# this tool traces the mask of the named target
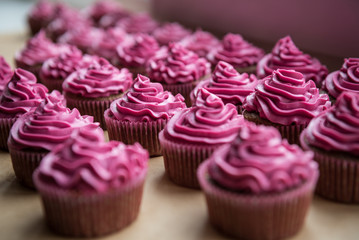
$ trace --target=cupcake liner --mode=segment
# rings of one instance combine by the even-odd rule
[[[9,150],[11,158],[13,168],[17,179],[24,185],[31,188],[34,188],[34,184],[32,178],[33,173],[40,163],[43,158],[48,152],[38,152],[26,150],[17,149],[9,144]]]
[[[161,146],[158,138],[159,132],[163,129],[167,122],[167,120],[160,119],[156,121],[146,122],[137,122],[121,121],[111,118],[108,114],[108,110],[106,110],[105,115],[106,126],[108,131],[108,135],[110,140],[115,140],[120,141],[126,144],[133,144],[138,141],[143,147],[149,151],[150,156],[156,156],[161,155]]]
[[[0,118],[0,146],[1,150],[8,151],[8,145],[7,143],[11,128],[17,119],[18,118]]]
[[[175,183],[182,186],[192,188],[199,189],[200,187],[197,177],[196,173],[198,166],[212,154],[214,150],[218,148],[221,145],[208,145],[184,144],[172,142],[164,137],[163,130],[159,135],[160,144],[161,144],[164,163],[166,173],[171,180]]]
[[[102,236],[122,229],[134,221],[138,216],[142,199],[143,189],[146,173],[145,171],[135,180],[128,183],[123,187],[116,189],[112,189],[106,192],[100,193],[82,193],[74,191],[58,189],[57,187],[48,185],[39,179],[39,172],[35,170],[34,177],[34,181],[42,200],[46,222],[51,230],[62,235],[77,237],[91,237]]]
[[[104,114],[105,110],[109,108],[112,101],[116,99],[121,97],[123,94],[119,94],[110,96],[106,98],[86,98],[74,95],[66,92],[65,94],[66,104],[67,102],[67,107],[71,109],[73,108],[77,108],[82,115],[89,115],[94,116],[94,121],[96,122],[100,122],[100,126],[105,130],[106,130],[106,125],[104,117]]]
[[[192,105],[192,104],[190,96],[191,91],[195,88],[196,84],[196,82],[189,82],[191,83],[175,84],[166,84],[162,83],[163,89],[168,91],[175,95],[179,93],[185,98],[185,102],[187,107],[193,106]]]
[[[50,92],[54,90],[57,90],[61,92],[62,92],[62,86],[64,79],[50,79],[42,77],[41,78],[41,73],[40,75],[40,79],[43,84],[49,89],[49,93]]]
[[[303,226],[307,212],[311,202],[314,189],[317,179],[317,174],[300,186],[294,189],[286,191],[282,193],[262,195],[248,195],[227,191],[217,186],[209,180],[207,171],[209,162],[208,161],[200,165],[198,172],[198,177],[201,187],[205,194],[210,222],[219,230],[231,236],[241,239],[266,240],[287,238],[296,234]]]

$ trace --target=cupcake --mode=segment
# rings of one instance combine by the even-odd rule
[[[110,107],[110,103],[114,100],[122,96],[125,91],[131,86],[133,81],[131,73],[125,68],[119,69],[108,63],[105,59],[101,58],[99,62],[92,64],[87,68],[79,69],[68,76],[63,83],[62,87],[68,107],[71,109],[76,108],[84,115],[93,115],[95,121],[100,123],[103,128],[105,127],[104,114],[103,116],[105,110]]]
[[[10,81],[5,88],[1,96],[0,101],[0,132],[1,130],[0,139],[0,148],[4,150],[8,150],[7,142],[10,130],[15,121],[22,115],[26,113],[34,110],[42,101],[45,97],[48,90],[44,85],[37,83],[36,78],[33,74],[25,70],[21,69],[15,69],[12,77]]]
[[[343,92],[354,92],[359,93],[359,58],[346,58],[340,70],[334,71],[328,75],[323,83],[323,88],[328,94],[334,103],[339,95]]]
[[[327,94],[320,94],[318,89],[312,80],[306,81],[303,74],[294,70],[278,69],[264,79],[260,80],[254,92],[247,97],[243,106],[244,110],[243,114],[246,119],[259,124],[267,125],[276,127],[280,132],[283,138],[287,139],[290,144],[294,143],[299,144],[299,136],[302,131],[308,124],[310,120],[331,106],[331,103]]]
[[[216,48],[208,54],[208,58],[214,68],[219,61],[224,61],[231,64],[235,69],[239,72],[255,73],[256,66],[259,61],[264,55],[264,50],[261,49],[244,40],[242,36],[238,34],[229,33],[224,36],[219,48]]]
[[[128,33],[133,34],[138,33],[142,33],[151,34],[158,26],[158,24],[149,14],[145,13],[137,13],[124,18],[120,20],[116,23],[116,26],[120,27],[126,31]]]
[[[128,68],[134,75],[141,74],[145,74],[145,68],[150,58],[154,56],[159,49],[159,45],[155,39],[151,36],[147,34],[137,34],[133,36],[133,39],[117,46],[117,54],[116,58],[118,62],[117,64],[120,68],[123,67]]]
[[[196,176],[196,171],[199,164],[210,156],[214,150],[224,144],[232,141],[236,136],[239,128],[245,123],[243,117],[237,113],[235,105],[229,104],[224,104],[222,100],[213,94],[202,88],[199,92],[195,103],[193,107],[181,111],[177,113],[169,120],[164,129],[159,135],[160,144],[161,144],[166,174],[175,183],[186,187],[195,188],[200,188]]]
[[[263,78],[271,74],[275,70],[279,68],[284,69],[291,69],[300,72],[304,75],[306,81],[313,80],[318,88],[321,88],[322,82],[328,74],[328,70],[325,66],[321,64],[319,60],[310,56],[309,54],[305,54],[296,47],[290,36],[286,36],[278,41],[274,47],[271,53],[264,56],[260,61],[257,66],[257,78]]]
[[[185,99],[187,106],[191,106],[190,93],[200,81],[207,78],[210,72],[210,63],[203,58],[198,57],[198,55],[191,51],[176,43],[172,43],[168,45],[168,51],[164,48],[160,49],[154,57],[149,60],[146,70],[149,77],[152,81],[159,82],[163,85],[164,90],[168,90],[174,94],[180,93]]]
[[[320,175],[317,186],[316,193],[325,198],[335,201],[345,203],[359,203],[359,161],[358,163],[359,149],[359,94],[354,92],[348,92],[344,91],[338,98],[334,106],[327,111],[322,113],[313,119],[302,133],[300,138],[303,149],[314,151],[314,158],[319,164]]]
[[[46,26],[50,23],[53,18],[55,7],[52,3],[46,0],[39,0],[31,9],[27,17],[27,22],[29,26],[31,33],[31,35],[34,35],[39,32],[42,28],[46,28]]]
[[[159,27],[154,30],[152,34],[161,46],[162,45],[167,45],[171,42],[178,42],[191,34],[191,30],[184,28],[181,24],[174,22],[172,23],[166,23]]]
[[[64,97],[58,91],[54,91],[46,97],[41,104],[37,107],[35,111],[27,113],[18,118],[11,129],[8,141],[8,146],[15,174],[18,180],[26,186],[30,187],[34,187],[32,180],[33,171],[37,168],[43,157],[48,153],[57,145],[66,141],[74,130],[90,124],[97,126],[99,125],[93,123],[93,118],[88,116],[81,116],[77,109],[70,110],[64,106]]]
[[[33,175],[35,185],[41,197],[45,216],[45,220],[50,229],[58,234],[75,237],[96,237],[112,233],[122,229],[130,224],[137,218],[141,204],[144,182],[148,167],[148,153],[138,144],[127,146],[120,142],[113,141],[105,143],[103,131],[90,125],[73,133],[65,143],[57,145],[49,154],[45,156],[40,165]]]
[[[250,124],[240,130],[238,136],[234,141],[219,148],[204,162],[198,168],[198,178],[206,199],[210,223],[220,231],[230,236],[240,239],[266,240],[287,238],[294,235],[302,228],[312,197],[318,175],[318,167],[313,158],[312,152],[303,152],[297,145],[289,145],[286,140],[282,140],[278,131],[274,127],[257,126]]]
[[[236,106],[239,114],[243,113],[242,112],[242,105],[246,97],[254,91],[254,89],[258,82],[257,78],[254,74],[242,73],[243,74],[238,73],[232,65],[226,62],[220,61],[213,72],[211,78],[201,81],[191,93],[191,98],[192,102],[194,102],[200,88],[203,88],[221,98],[225,104],[230,103]]]
[[[0,56],[0,97],[4,89],[10,80],[13,74],[13,71],[10,66],[6,61],[4,58],[5,57]]]
[[[123,142],[126,144],[131,144],[138,142],[146,149],[149,151],[150,156],[161,155],[161,149],[158,137],[159,132],[163,129],[165,125],[175,113],[186,107],[184,102],[184,98],[179,94],[173,96],[169,91],[163,91],[162,84],[150,82],[150,79],[142,75],[138,75],[130,90],[122,97],[112,102],[109,109],[106,110],[104,114],[109,137],[109,139]]]

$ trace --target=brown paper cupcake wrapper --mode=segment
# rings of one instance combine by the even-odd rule
[[[158,138],[159,132],[163,129],[167,122],[166,120],[161,119],[156,121],[150,122],[132,122],[115,120],[108,115],[108,110],[106,110],[105,115],[106,126],[108,131],[108,135],[110,140],[115,140],[120,141],[126,144],[133,144],[138,141],[143,147],[149,151],[150,156],[157,156],[161,155],[161,146]]]
[[[8,145],[7,143],[11,128],[17,119],[18,118],[0,118],[0,146],[1,150],[8,151]]]
[[[41,78],[41,73],[40,75],[41,83],[42,83],[49,89],[49,93],[50,92],[54,90],[57,90],[61,92],[62,92],[62,86],[64,79],[49,79],[42,77]]]
[[[182,186],[192,188],[199,189],[200,187],[197,178],[196,173],[198,166],[212,154],[214,150],[218,148],[221,145],[206,145],[184,144],[176,143],[166,139],[164,136],[162,131],[159,135],[160,144],[161,144],[165,170],[169,178],[175,183]]]
[[[139,213],[142,197],[144,183],[146,174],[145,172],[135,180],[127,184],[122,189],[113,189],[103,193],[97,193],[83,194],[68,190],[62,190],[52,186],[47,185],[39,179],[38,171],[34,172],[34,181],[42,200],[46,222],[50,229],[59,234],[76,237],[93,237],[102,236],[122,229],[127,226],[135,220]]]
[[[314,189],[317,179],[317,175],[300,186],[294,189],[281,193],[258,196],[240,194],[224,190],[209,181],[207,171],[208,165],[208,161],[200,165],[198,172],[198,177],[201,187],[205,194],[210,222],[219,230],[231,236],[241,239],[267,240],[287,238],[297,233],[303,226],[308,209],[311,202]]]
[[[189,82],[191,83],[177,84],[163,84],[162,82],[163,89],[170,92],[174,95],[180,93],[185,99],[186,106],[188,107],[192,106],[192,104],[190,96],[191,91],[195,88],[197,82]]]

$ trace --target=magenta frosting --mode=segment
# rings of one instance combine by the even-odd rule
[[[195,99],[200,88],[203,88],[221,98],[224,103],[231,103],[235,105],[242,104],[247,96],[253,92],[254,92],[254,89],[258,83],[257,77],[253,74],[241,73],[243,74],[238,73],[234,67],[231,64],[221,61],[216,65],[215,71],[214,69],[211,79],[207,79],[200,82],[193,91],[193,96],[191,95],[192,98]]]
[[[120,189],[131,183],[135,182],[147,173],[149,156],[147,151],[142,148],[140,144],[128,145],[115,141],[105,142],[103,131],[99,128],[90,125],[73,132],[69,139],[65,143],[57,145],[54,150],[43,158],[35,174],[40,182],[52,187],[63,190],[85,193],[99,193],[115,189]]]
[[[198,93],[194,106],[190,108],[182,110],[174,115],[167,123],[163,131],[163,136],[168,140],[186,144],[202,144],[217,145],[231,142],[236,137],[238,130],[244,123],[243,115],[238,115],[235,105],[229,104],[224,104],[222,100],[213,94],[202,88]]]
[[[186,107],[183,97],[179,94],[175,96],[171,93],[167,91],[164,91],[162,85],[159,83],[150,82],[150,79],[144,76],[139,74],[131,88],[124,96],[112,102],[109,111],[110,116],[112,116],[116,119],[121,121],[140,122],[146,122],[160,120],[158,119],[168,120],[177,112]]]
[[[313,161],[313,153],[309,151],[305,152],[300,149],[297,145],[289,145],[287,141],[282,139],[278,130],[272,127],[260,126],[253,124],[248,124],[249,126],[241,128],[237,138],[231,143],[218,148],[209,159],[208,168],[208,172],[210,179],[226,189],[246,194],[256,194],[279,193],[294,188],[315,177],[318,173],[318,167],[315,161]]]
[[[345,152],[355,156],[359,156],[359,94],[354,92],[344,92],[338,97],[334,106],[327,111],[322,113],[311,121],[306,129],[301,133],[301,143],[304,148],[308,150],[308,145],[311,146],[317,147],[324,150],[329,151]]]
[[[126,32],[134,34],[135,33],[145,33],[149,34],[153,32],[158,26],[158,24],[149,14],[145,13],[138,13],[129,16],[118,21],[117,26],[123,28]]]
[[[323,81],[327,75],[328,71],[326,67],[320,63],[318,59],[312,57],[308,54],[305,54],[296,47],[290,36],[286,36],[278,41],[274,47],[272,52],[263,57],[257,65],[257,74],[258,78],[263,78],[271,74],[275,70],[279,68],[284,69],[290,69],[295,70],[302,73],[307,81],[312,79],[318,87],[321,87]]]
[[[84,52],[89,52],[96,46],[97,46],[102,39],[103,30],[101,29],[96,28],[88,26],[82,26],[69,30],[59,37],[58,40],[59,43],[65,43],[69,44],[74,45],[80,49]]]
[[[284,125],[297,124],[308,124],[311,119],[331,106],[328,95],[326,94],[320,94],[318,89],[312,80],[306,81],[303,74],[294,70],[280,69],[276,70],[269,76],[260,81],[255,89],[255,91],[246,98],[243,108],[249,112],[255,112],[259,113],[259,116],[272,122]]]
[[[152,34],[161,45],[166,45],[171,42],[177,42],[190,35],[191,31],[188,29],[184,28],[181,24],[174,22],[172,23],[166,23],[160,27],[156,28],[153,32]]]
[[[243,68],[253,66],[257,64],[260,59],[264,56],[264,50],[254,46],[243,39],[241,35],[237,34],[229,33],[224,36],[220,47],[209,53],[208,57],[212,63],[212,64],[216,64],[220,61],[224,61],[230,63],[236,68]]]
[[[79,69],[68,76],[65,80],[62,86],[64,92],[73,94],[88,98],[94,98],[107,97],[112,95],[116,95],[124,92],[130,87],[133,81],[131,73],[125,68],[119,69],[108,63],[105,59],[101,59],[100,65],[99,63],[93,64],[87,68]]]
[[[91,5],[83,10],[83,14],[84,14],[86,18],[88,18],[92,19],[95,24],[98,24],[100,22],[101,18],[109,15],[116,14],[122,14],[125,16],[129,15],[128,14],[127,10],[124,9],[118,1],[108,0],[99,0],[97,1],[96,1]]]
[[[5,57],[0,56],[0,96],[4,90],[5,86],[7,85],[11,78],[14,72],[13,71],[10,66],[6,61],[4,58]]]
[[[330,96],[336,98],[343,92],[347,91],[359,93],[359,58],[346,58],[340,70],[330,73],[326,78],[323,84],[323,88],[327,91]]]
[[[28,19],[30,22],[34,22],[37,26],[38,28],[35,30],[39,30],[39,28],[44,27],[53,19],[55,8],[54,4],[46,0],[39,0],[31,9],[28,15]]]
[[[14,69],[14,73],[10,81],[4,90],[0,100],[0,117],[16,117],[21,115],[32,110],[38,106],[42,101],[45,97],[48,90],[44,85],[37,83],[37,79],[32,73],[22,69]]]
[[[160,82],[166,84],[179,84],[193,82],[198,80],[206,75],[210,73],[210,63],[206,59],[198,57],[198,55],[177,43],[170,43],[168,46],[168,50],[164,51],[165,48],[161,48],[158,52],[159,53],[149,60],[147,70],[148,76],[154,81]]]
[[[56,145],[62,143],[68,139],[74,130],[90,124],[97,126],[100,124],[93,123],[93,116],[81,116],[78,110],[75,107],[72,111],[64,105],[65,101],[63,96],[56,90],[47,95],[35,111],[22,115],[14,124],[10,132],[10,139],[9,144],[18,149],[25,149],[29,148],[34,149],[44,149],[48,151],[52,150]]]

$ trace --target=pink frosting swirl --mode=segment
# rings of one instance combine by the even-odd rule
[[[203,57],[207,57],[208,53],[214,49],[218,48],[221,44],[219,40],[209,32],[203,31],[199,29],[195,31],[195,32],[181,40],[179,43],[188,49],[196,53],[198,56]]]
[[[46,0],[39,0],[31,9],[28,15],[28,19],[31,25],[32,22],[37,25],[36,29],[33,30],[37,31],[42,27],[46,27],[46,26],[52,19],[54,14],[55,8],[53,4]]]
[[[345,152],[359,157],[359,94],[354,92],[344,92],[338,97],[334,106],[327,111],[319,115],[310,122],[308,126],[303,132],[301,136],[301,143],[304,148],[308,148],[308,145],[329,151]]]
[[[105,59],[101,59],[102,64],[93,64],[89,67],[85,69],[79,69],[68,76],[65,80],[62,87],[64,92],[82,96],[88,98],[92,98],[107,97],[113,95],[119,94],[125,92],[131,85],[133,80],[132,75],[125,67],[120,70],[108,63]]]
[[[132,121],[140,122],[155,121],[159,119],[169,120],[175,113],[186,107],[183,97],[178,93],[175,97],[169,91],[163,91],[163,86],[159,83],[154,83],[150,82],[150,79],[142,75],[138,75],[131,89],[122,97],[112,102],[109,112],[116,120],[127,121],[134,122]]]
[[[151,36],[147,34],[137,34],[133,37],[133,41],[128,41],[126,44],[118,45],[117,50],[117,56],[120,63],[126,67],[145,67],[149,59],[155,55],[156,51],[159,51],[159,46],[156,40]]]
[[[263,57],[257,66],[257,75],[260,79],[271,74],[275,70],[279,68],[286,69],[290,69],[295,70],[302,73],[307,81],[312,79],[318,87],[321,87],[322,82],[327,75],[328,71],[326,67],[320,63],[318,59],[314,58],[307,54],[305,54],[296,47],[290,36],[286,36],[278,41],[274,47],[271,53]]]
[[[5,86],[7,85],[11,78],[14,72],[13,71],[10,66],[6,61],[4,58],[5,57],[0,56],[0,93],[1,95],[4,90]]]
[[[124,9],[118,1],[108,0],[98,0],[88,7],[83,10],[83,14],[88,18],[92,19],[95,23],[99,23],[102,17],[109,15],[116,14],[121,14],[128,15],[127,10]]]
[[[166,23],[160,27],[156,28],[153,32],[152,34],[161,45],[166,45],[171,42],[177,42],[181,40],[185,37],[190,35],[191,31],[185,28],[180,24],[175,22],[171,23]]]
[[[340,70],[332,72],[327,76],[323,85],[323,88],[326,89],[329,94],[335,98],[337,98],[342,92],[349,91],[359,93],[359,58],[348,58],[344,60],[344,64]]]
[[[57,145],[54,150],[44,157],[35,173],[35,177],[40,181],[46,184],[63,190],[67,190],[85,193],[103,192],[124,187],[128,184],[142,177],[147,173],[149,156],[147,151],[142,148],[140,144],[128,145],[116,141],[104,142],[103,131],[99,128],[95,128],[92,126],[87,126],[75,131],[65,143]]]
[[[219,61],[223,61],[227,62],[231,64],[237,68],[243,68],[252,66],[258,63],[258,62],[264,55],[264,51],[259,48],[254,46],[243,39],[241,35],[237,34],[228,33],[223,38],[221,46],[210,53],[208,57],[213,64],[217,64]]]
[[[235,105],[229,104],[224,105],[221,99],[202,88],[199,92],[195,103],[193,107],[186,109],[184,109],[173,116],[166,125],[163,132],[165,138],[176,142],[194,144],[203,144],[216,145],[230,142],[235,138],[240,127],[244,122],[242,115],[238,115]]]
[[[319,90],[311,80],[306,82],[303,74],[294,70],[279,69],[274,71],[271,75],[261,80],[255,89],[255,92],[248,96],[243,107],[249,112],[258,112],[260,117],[268,120],[272,122],[284,125],[297,124],[308,124],[311,119],[331,106],[328,95],[326,94],[319,94]]]
[[[128,17],[121,19],[116,25],[122,28],[127,32],[130,33],[145,33],[149,34],[153,32],[158,26],[158,24],[151,16],[146,13],[137,13],[139,14],[134,14]]]
[[[196,87],[193,92],[193,96],[195,99],[200,88],[204,88],[211,93],[215,94],[217,96],[222,99],[225,104],[230,103],[235,105],[243,103],[245,99],[250,93],[254,92],[254,89],[258,83],[258,81],[255,75],[246,73],[240,74],[234,68],[231,64],[221,61],[216,65],[216,68],[212,74],[212,78],[201,81]]]
[[[286,140],[282,140],[278,130],[272,127],[260,126],[253,124],[248,124],[248,126],[241,129],[236,139],[231,143],[223,146],[216,150],[209,159],[208,174],[213,181],[224,188],[241,193],[256,194],[262,194],[282,192],[300,185],[318,174],[318,167],[315,161],[313,161],[313,152],[304,152],[296,145],[289,145]]]
[[[177,43],[170,43],[168,47],[167,54],[162,53],[163,49],[160,49],[161,54],[150,59],[148,63],[147,72],[150,78],[155,81],[167,84],[173,84],[186,83],[193,82],[198,80],[204,76],[210,73],[210,63],[203,58],[199,58],[197,54],[185,48]]]
[[[74,45],[86,53],[90,51],[97,45],[98,45],[101,40],[103,32],[103,30],[101,29],[96,28],[88,26],[82,26],[69,30],[59,37],[58,40],[59,43],[65,43],[69,44]]]
[[[9,83],[5,88],[0,100],[0,117],[8,117],[10,116],[15,117],[23,114],[37,107],[45,97],[48,90],[44,85],[38,84],[35,76],[31,73],[25,70],[21,69],[15,69],[14,73]]]
[[[10,144],[19,149],[24,149],[29,148],[34,149],[44,149],[48,151],[52,150],[57,144],[62,143],[69,138],[71,134],[75,129],[83,127],[87,125],[92,124],[98,127],[98,124],[93,123],[93,116],[81,116],[79,112],[76,108],[72,110],[64,106],[64,97],[59,92],[55,90],[51,94],[47,95],[42,103],[37,107],[35,111],[23,115],[17,120],[11,129],[10,134]]]

